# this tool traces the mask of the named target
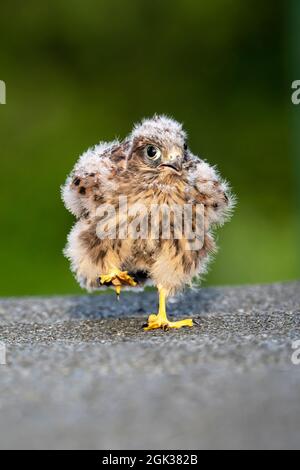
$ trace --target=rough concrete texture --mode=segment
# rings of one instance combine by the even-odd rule
[[[300,366],[292,363],[293,341],[300,340],[300,282],[293,283],[235,288],[214,288],[188,291],[176,300],[169,302],[169,311],[179,319],[191,314],[200,324],[191,329],[144,332],[141,328],[148,314],[155,310],[156,296],[155,292],[124,293],[119,304],[112,295],[69,297],[6,299],[0,301],[0,341],[7,345],[7,365],[0,366],[0,448],[56,448],[149,449],[300,448]]]

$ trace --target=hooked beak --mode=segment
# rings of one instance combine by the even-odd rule
[[[171,168],[172,169],[176,171],[176,172],[180,172],[181,170],[181,165],[180,165],[176,163],[162,163],[160,166],[160,168],[163,167]]]
[[[165,167],[170,168],[176,171],[176,172],[180,172],[182,169],[182,159],[180,154],[177,149],[173,149],[173,150],[167,153],[162,159],[162,161],[159,167]]]

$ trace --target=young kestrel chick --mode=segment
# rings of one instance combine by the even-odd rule
[[[159,312],[149,316],[146,330],[160,328],[167,329],[193,325],[192,319],[171,322],[167,319],[165,304],[166,297],[177,292],[191,283],[193,278],[205,273],[210,256],[216,249],[213,233],[213,229],[227,220],[234,203],[234,199],[227,184],[208,163],[192,154],[188,147],[186,134],[181,124],[165,116],[155,116],[135,126],[131,134],[122,142],[101,143],[83,154],[79,159],[62,189],[62,196],[67,209],[75,215],[77,221],[69,235],[65,254],[71,262],[71,268],[81,286],[91,291],[106,286],[114,286],[118,295],[122,286],[134,288],[149,281],[159,289]],[[190,228],[192,233],[184,231],[185,223],[184,217],[186,208],[190,209]],[[200,206],[201,233],[200,234],[197,215]],[[120,204],[120,197],[126,205],[126,210]],[[132,210],[142,203],[142,210]],[[153,219],[153,207],[156,215]],[[178,224],[179,218],[183,225]]]

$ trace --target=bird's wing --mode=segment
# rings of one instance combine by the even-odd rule
[[[66,208],[78,218],[86,216],[96,209],[99,205],[107,199],[107,195],[112,193],[117,190],[117,175],[125,169],[126,161],[127,142],[121,143],[115,141],[110,143],[101,143],[85,152],[78,160],[62,188],[62,198],[65,204]]]
[[[235,199],[227,182],[221,178],[216,168],[210,165],[205,161],[191,155],[186,165],[190,184],[191,184],[195,192],[195,199],[199,204],[203,204],[204,208],[205,222],[206,228],[209,229],[214,226],[222,225],[230,216],[235,203]]]

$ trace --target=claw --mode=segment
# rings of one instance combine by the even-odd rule
[[[159,315],[151,314],[148,319],[148,322],[146,327],[144,327],[144,330],[147,331],[160,328],[164,331],[166,331],[170,329],[179,329],[179,328],[187,326],[192,327],[193,325],[193,320],[191,319],[187,319],[174,322],[164,319]]]
[[[112,284],[115,288],[116,293],[118,300],[120,295],[122,285],[136,286],[137,284],[134,280],[128,273],[127,271],[122,271],[116,270],[109,274],[101,275],[99,279],[101,285],[108,284]]]
[[[151,314],[148,319],[148,322],[144,330],[147,331],[160,328],[166,331],[172,328],[178,329],[185,326],[193,327],[193,319],[187,319],[174,322],[168,320],[166,312],[166,297],[165,290],[159,286],[159,310],[158,314]]]

